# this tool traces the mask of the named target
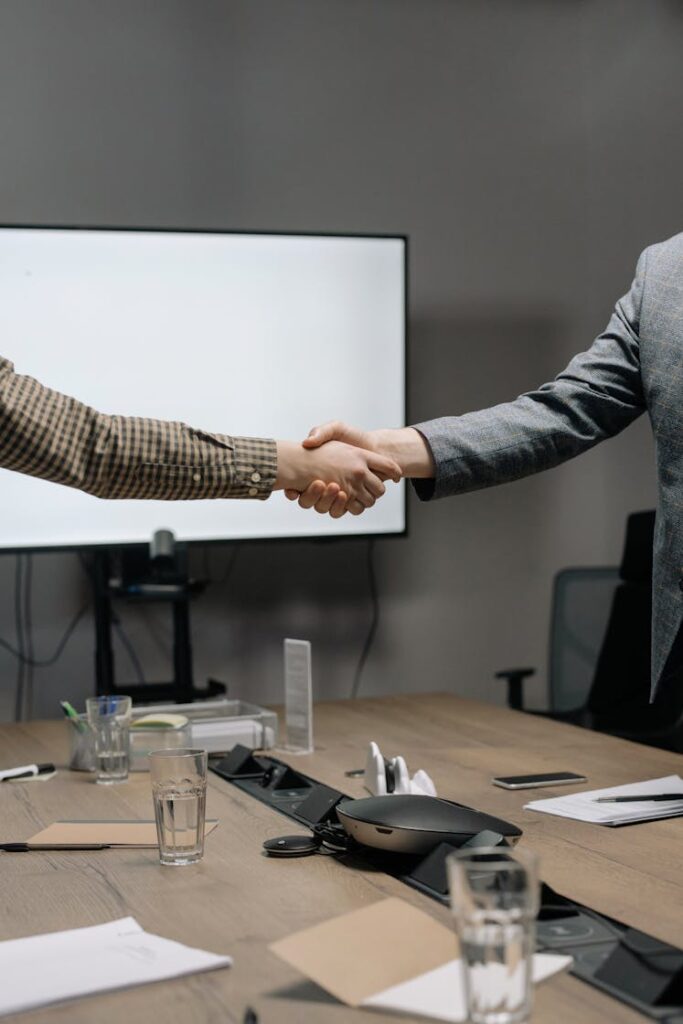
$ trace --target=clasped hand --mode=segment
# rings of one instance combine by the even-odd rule
[[[354,515],[360,515],[385,493],[385,480],[397,482],[402,478],[402,469],[395,460],[378,451],[374,433],[358,430],[338,421],[332,421],[311,431],[301,445],[282,442],[278,444],[278,480],[289,500],[298,500],[301,507],[339,518],[348,512]]]

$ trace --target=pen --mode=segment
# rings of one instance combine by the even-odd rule
[[[11,769],[0,771],[0,783],[11,779],[24,778],[38,775],[51,773],[55,771],[55,766],[51,763],[42,763],[23,766]]]
[[[70,702],[66,701],[60,701],[59,704],[66,717],[72,722],[79,732],[84,733],[87,729],[87,727],[80,717],[78,713]]]
[[[595,798],[594,802],[603,803],[649,802],[660,802],[683,801],[683,793],[663,793],[665,794],[641,795],[630,795],[606,797]]]
[[[98,850],[111,848],[108,844],[82,844],[77,846],[73,845],[58,844],[50,845],[32,845],[26,842],[18,842],[14,843],[0,843],[0,851],[9,852],[38,852],[54,850]]]

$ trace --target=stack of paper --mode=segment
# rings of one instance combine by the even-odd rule
[[[145,932],[132,916],[100,925],[0,942],[0,1016],[27,1010],[78,997],[230,966],[230,957],[206,952]]]
[[[683,779],[676,775],[604,789],[571,794],[565,796],[532,801],[526,804],[525,808],[577,820],[609,826],[614,826],[683,815],[683,800],[648,802],[647,796],[664,793],[680,794],[683,790]],[[599,797],[620,796],[643,795],[643,801],[623,803],[606,803],[596,802]]]

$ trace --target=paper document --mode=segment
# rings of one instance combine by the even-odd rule
[[[0,1015],[15,1013],[90,994],[157,981],[232,965],[231,958],[206,952],[145,932],[133,917],[127,917],[101,925],[0,942]]]
[[[389,898],[301,931],[275,943],[270,947],[277,955],[347,1005],[379,1008],[453,1022],[466,1021],[465,1001],[457,941],[454,931],[423,911],[398,898]],[[570,966],[572,957],[536,953],[533,959],[533,978],[538,981]],[[505,977],[496,977],[494,964],[490,982],[493,988],[505,983]]]
[[[596,802],[597,797],[631,795],[641,795],[645,798],[649,795],[669,792],[674,793],[683,793],[683,779],[676,775],[597,790],[570,794],[566,796],[535,800],[526,804],[524,808],[578,820],[609,826],[614,826],[683,815],[683,801],[661,802],[649,802],[607,803]]]
[[[365,999],[361,1005],[416,1016],[422,1016],[455,1024],[467,1021],[468,1017],[462,978],[462,966],[460,960],[453,960],[440,967]],[[571,957],[553,954],[536,954],[533,959],[532,970],[533,982],[538,983],[569,967],[572,961]],[[487,967],[488,992],[491,1006],[497,1002],[496,995],[500,991],[501,1003],[510,981],[505,967],[501,964],[496,974],[497,965],[491,964]]]

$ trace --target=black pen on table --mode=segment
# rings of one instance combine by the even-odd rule
[[[659,794],[635,795],[612,796],[595,798],[593,802],[604,803],[650,802],[662,802],[683,801],[683,792],[681,793],[667,793]]]
[[[27,765],[11,769],[0,770],[0,782],[8,781],[12,779],[28,778],[33,776],[52,773],[56,770],[54,764],[50,763],[40,763],[36,764]]]
[[[0,851],[9,852],[36,852],[94,850],[111,849],[110,844],[81,844],[77,845],[71,844],[59,844],[33,845],[28,842],[11,842],[7,843],[0,843]]]

